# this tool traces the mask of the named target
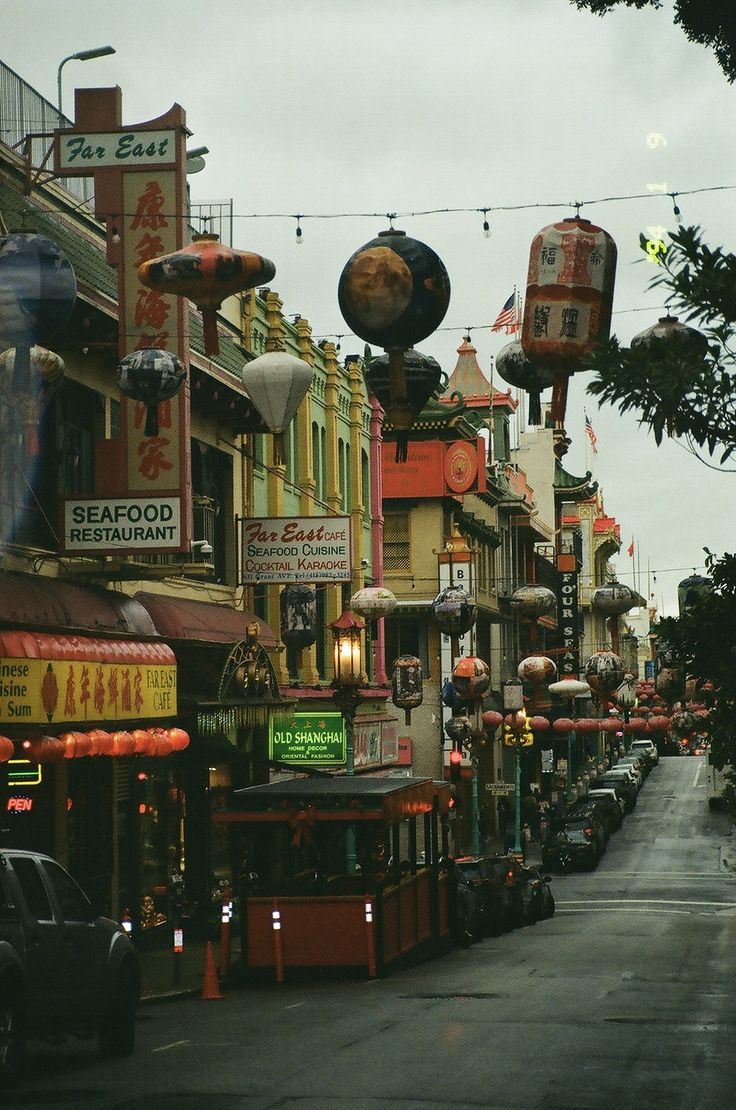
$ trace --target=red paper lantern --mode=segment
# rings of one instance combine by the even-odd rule
[[[113,756],[124,757],[133,755],[135,751],[135,741],[131,733],[124,731],[117,731],[112,734],[112,744],[110,754]]]
[[[562,717],[555,720],[552,725],[553,731],[561,733],[569,732],[573,730],[574,722],[568,718]]]
[[[574,722],[573,729],[576,733],[586,734],[600,731],[600,719],[580,718]]]
[[[216,312],[225,298],[233,293],[264,284],[275,276],[276,268],[270,260],[256,253],[240,251],[220,243],[217,235],[205,233],[194,235],[190,245],[170,254],[144,261],[137,269],[142,284],[159,291],[188,297],[203,313],[205,355],[217,355],[219,351],[216,320]]]
[[[95,729],[90,731],[89,735],[92,746],[91,754],[100,755],[113,755],[113,739],[112,734],[102,729]]]
[[[599,724],[602,732],[614,734],[622,729],[622,721],[620,718],[608,717],[600,720]]]
[[[153,750],[152,754],[159,757],[167,756],[171,754],[173,750],[173,743],[164,730],[156,733],[153,742]]]
[[[488,731],[495,731],[503,721],[503,714],[495,710],[487,710],[482,713],[481,718],[483,728]]]
[[[167,736],[171,742],[174,751],[179,751],[183,750],[189,746],[190,740],[189,734],[184,730],[176,727],[165,730]]]
[[[23,749],[29,759],[36,762],[57,762],[65,759],[65,746],[59,739],[52,737],[44,737],[40,739],[23,742]]]
[[[92,755],[94,752],[93,742],[91,737],[88,733],[82,732],[73,732],[74,743],[74,758]]]
[[[6,762],[14,756],[14,743],[8,738],[0,735],[0,762]]]
[[[152,754],[152,736],[148,730],[140,729],[134,729],[131,733],[134,743],[134,753],[137,755],[147,755]]]
[[[548,730],[550,727],[550,721],[545,717],[537,715],[529,717],[529,728],[535,732]]]

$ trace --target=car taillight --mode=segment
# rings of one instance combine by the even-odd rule
[[[591,837],[593,834],[593,828],[585,828],[583,831],[586,836]]]

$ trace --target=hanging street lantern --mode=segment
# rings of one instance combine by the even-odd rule
[[[399,657],[393,662],[391,683],[393,704],[398,708],[403,708],[405,712],[405,722],[408,726],[411,722],[411,711],[423,703],[423,681],[422,664],[418,657],[406,654]]]
[[[564,421],[569,375],[579,369],[583,358],[592,353],[597,344],[609,338],[613,298],[617,252],[614,241],[606,231],[580,216],[574,216],[545,227],[534,238],[531,244],[521,339],[524,354],[535,365],[553,371],[555,375],[552,402],[552,419],[560,424]]]
[[[544,586],[532,585],[524,585],[515,590],[509,599],[509,605],[513,613],[521,617],[536,618],[554,611],[557,604],[556,596],[553,591]]]
[[[496,710],[485,710],[481,716],[482,727],[488,732],[495,732],[499,726],[503,723],[503,714]]]
[[[624,675],[624,664],[620,657],[612,651],[603,650],[594,653],[588,660],[585,666],[584,672],[590,687],[598,697],[604,710],[608,710],[609,696],[622,682]]]
[[[338,286],[338,299],[341,312],[350,329],[367,342],[382,346],[388,355],[389,396],[385,411],[394,413],[392,420],[397,428],[406,433],[413,423],[412,402],[409,392],[404,353],[434,332],[445,316],[450,300],[450,284],[448,274],[439,256],[427,245],[406,235],[403,231],[390,228],[357,250],[343,267]],[[406,459],[406,439],[401,449],[397,439],[397,460]]]
[[[64,377],[65,363],[59,355],[45,347],[34,345],[28,350],[12,347],[0,353],[0,406],[4,409],[1,433],[5,439],[12,428],[21,433],[28,456],[36,456],[39,452],[39,424],[48,401]],[[10,411],[17,409],[20,421],[13,421],[10,417]],[[18,372],[16,376],[16,361],[18,365]]]
[[[358,590],[352,597],[350,601],[350,609],[367,621],[374,621],[386,617],[395,609],[397,602],[396,596],[390,590],[383,586],[369,586]]]
[[[470,738],[472,730],[472,724],[469,718],[465,715],[457,715],[449,718],[444,727],[448,739],[452,741],[453,745],[458,748]]]
[[[440,631],[446,635],[459,636],[469,631],[475,623],[477,615],[477,606],[475,601],[466,590],[458,586],[447,586],[434,599],[431,606],[432,616]]]
[[[288,585],[281,591],[280,598],[281,639],[287,647],[298,650],[309,647],[317,641],[317,613],[316,592],[313,586],[300,583],[293,583]]]
[[[455,665],[452,672],[452,683],[459,697],[466,703],[477,703],[484,697],[490,685],[490,670],[486,661],[474,656],[463,656]]]
[[[158,405],[163,401],[175,396],[186,379],[186,370],[179,358],[171,352],[157,348],[142,348],[124,356],[117,369],[117,379],[119,388],[125,396],[141,402],[146,406],[146,419],[144,432],[145,436],[157,436],[159,431],[158,416]]]
[[[175,252],[144,261],[136,268],[142,284],[157,291],[187,297],[202,311],[205,354],[210,356],[219,354],[216,313],[225,298],[233,293],[264,284],[275,276],[276,270],[273,262],[259,254],[237,250],[220,243],[218,235],[203,233],[193,235],[191,244]]]
[[[0,283],[3,293],[0,309],[0,346],[23,348],[27,353],[34,344],[45,344],[69,321],[76,299],[76,279],[71,263],[55,242],[39,234],[20,232],[0,236]]]
[[[540,686],[554,678],[557,673],[557,667],[553,660],[544,656],[528,656],[518,665],[517,672],[522,681],[534,686]]]
[[[638,604],[638,596],[629,586],[613,581],[595,589],[591,596],[591,607],[598,612],[608,617],[621,615],[629,611]]]
[[[281,350],[267,352],[246,363],[241,372],[243,386],[267,426],[274,436],[274,459],[277,466],[285,463],[284,434],[310,387],[313,377],[313,369],[309,363]]]
[[[365,626],[354,617],[347,608],[330,626],[333,633],[333,685],[338,689],[354,690],[363,682],[363,673],[361,635]]]
[[[666,314],[653,325],[634,336],[629,343],[632,349],[645,349],[655,360],[658,356],[665,357],[670,353],[691,357],[701,362],[708,350],[708,339],[704,334],[680,321],[677,317]]]
[[[694,574],[681,581],[677,586],[679,615],[696,613],[704,600],[714,589],[714,584],[711,578]]]
[[[535,364],[525,355],[520,340],[515,340],[502,348],[495,357],[495,369],[504,382],[516,388],[525,390],[529,396],[528,425],[533,426],[541,424],[541,401],[540,396],[543,390],[553,385],[554,375],[552,371]]]
[[[407,456],[409,433],[417,416],[438,387],[442,378],[441,366],[433,357],[412,349],[406,351],[403,356],[405,388],[397,399],[392,391],[391,366],[390,355],[384,354],[366,361],[364,374],[369,390],[381,404],[396,434],[396,462],[405,461]]]

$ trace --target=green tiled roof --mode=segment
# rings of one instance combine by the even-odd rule
[[[564,469],[558,459],[555,459],[555,469],[553,485],[555,493],[563,499],[572,500],[585,500],[593,496],[598,488],[598,483],[591,481],[592,474],[589,470],[583,477],[573,476]]]

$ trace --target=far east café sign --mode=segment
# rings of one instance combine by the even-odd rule
[[[54,173],[59,176],[93,176],[95,188],[95,216],[107,225],[107,260],[118,274],[119,358],[146,347],[167,350],[188,364],[188,304],[187,299],[145,288],[138,279],[137,266],[151,258],[177,250],[188,242],[186,219],[186,129],[184,111],[178,104],[160,118],[123,129],[121,89],[113,88],[76,90],[74,128],[54,132]],[[121,395],[121,431],[118,438],[98,443],[101,479],[94,498],[76,499],[65,504],[63,528],[65,550],[125,555],[142,550],[165,552],[189,551],[191,536],[191,485],[189,387],[188,380],[174,398],[159,403],[159,435],[145,435],[145,405]]]

